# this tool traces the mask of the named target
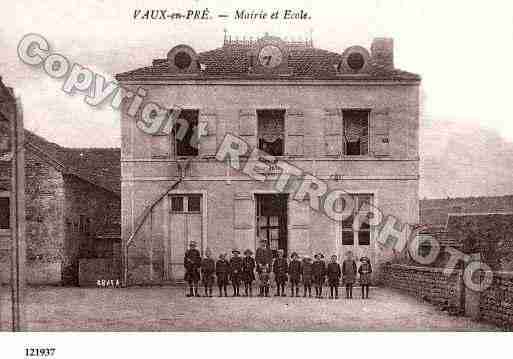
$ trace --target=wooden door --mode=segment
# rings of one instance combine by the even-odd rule
[[[168,278],[174,281],[179,281],[183,280],[185,274],[184,263],[184,255],[191,241],[197,242],[197,249],[203,252],[202,233],[202,220],[201,195],[173,195],[170,199],[171,203],[170,224],[170,235],[169,252],[167,255],[170,257]]]

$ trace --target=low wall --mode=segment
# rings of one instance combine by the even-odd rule
[[[28,284],[37,285],[60,285],[62,280],[61,276],[62,270],[61,262],[27,261],[25,267],[25,277]],[[0,261],[0,284],[9,284],[11,279],[11,272],[10,261]]]
[[[79,286],[96,286],[98,281],[121,281],[120,266],[112,259],[79,259]]]
[[[481,293],[479,305],[481,319],[498,325],[513,330],[513,272],[495,272],[493,281],[490,287],[489,287]]]
[[[396,264],[382,265],[382,276],[381,281],[384,285],[407,293],[435,304],[445,305],[449,308],[459,310],[463,310],[463,296],[462,275],[461,271],[456,270],[449,276],[443,273],[443,268],[438,268],[409,266]]]
[[[26,266],[26,277],[29,284],[33,284],[58,285],[62,284],[62,264],[60,261],[56,262],[52,262],[40,261],[36,260],[34,261],[27,261]]]

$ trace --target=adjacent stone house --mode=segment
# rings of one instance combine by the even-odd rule
[[[280,172],[274,166],[280,159],[324,181],[330,189],[341,189],[352,197],[356,207],[375,205],[386,215],[392,215],[402,223],[419,223],[418,195],[419,175],[418,129],[420,76],[394,68],[392,39],[376,38],[369,49],[354,45],[339,53],[316,48],[312,41],[292,42],[268,35],[254,41],[225,40],[220,48],[200,53],[185,44],[173,47],[165,58],[153,60],[152,65],[116,75],[128,98],[121,115],[122,139],[121,160],[122,238],[129,238],[145,210],[168,191],[155,205],[134,240],[126,244],[125,261],[129,283],[158,283],[181,280],[183,276],[183,254],[190,241],[195,239],[203,252],[208,246],[216,256],[233,248],[254,250],[259,239],[267,240],[272,249],[283,249],[289,256],[293,251],[302,255],[320,252],[343,256],[350,250],[358,256],[368,255],[375,266],[393,256],[392,251],[379,250],[376,238],[378,227],[361,226],[357,231],[351,225],[354,211],[344,223],[331,220],[326,215],[292,199],[302,178],[293,178],[285,191],[276,191],[276,182]],[[189,146],[192,130],[184,138],[177,138],[174,130],[170,135],[150,136],[137,126],[137,119],[127,113],[134,96],[142,87],[145,103],[153,102],[167,108],[181,107],[180,119],[188,122],[190,130],[206,124],[207,134],[197,149]],[[227,133],[241,138],[253,148],[258,148],[273,156],[267,163],[260,163],[266,181],[258,181],[216,160],[216,152]]]
[[[119,263],[120,243],[119,234],[120,218],[119,149],[99,148],[65,148],[50,142],[26,129],[24,138],[25,166],[26,239],[27,247],[26,276],[29,284],[54,284],[77,285],[79,274],[79,259],[84,258],[108,258]],[[9,230],[9,193],[11,189],[9,163],[4,161],[0,166],[0,227]],[[0,248],[0,278],[3,284],[9,280],[10,242],[4,235]],[[8,137],[8,126],[2,129],[2,137]],[[9,121],[4,116],[1,121]],[[2,83],[0,89],[5,88]]]

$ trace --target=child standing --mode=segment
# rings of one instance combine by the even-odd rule
[[[271,273],[270,266],[266,264],[260,267],[261,272],[260,275],[260,290],[261,296],[269,297],[270,281],[270,271]]]
[[[294,293],[298,298],[299,294],[299,285],[301,274],[301,262],[299,261],[299,257],[297,253],[293,252],[291,255],[291,259],[292,259],[289,265],[289,274],[291,286],[291,297],[294,297]]]
[[[281,292],[281,296],[286,297],[285,291],[285,287],[287,280],[288,265],[287,260],[284,255],[284,249],[278,249],[278,255],[273,264],[273,271],[275,275],[275,279],[277,287],[277,292],[274,296],[280,296],[280,290]]]
[[[242,263],[242,279],[244,283],[245,291],[245,296],[252,296],[252,283],[255,279],[255,273],[254,275],[255,265],[255,261],[253,257],[252,258],[253,252],[248,249],[244,251],[244,256]]]
[[[214,280],[215,266],[215,261],[211,257],[211,251],[208,247],[205,251],[205,258],[202,259],[201,266],[202,282],[203,282],[205,293],[205,297],[212,297],[212,288]]]
[[[321,254],[316,254],[314,257],[314,262],[312,265],[312,271],[314,283],[316,291],[316,298],[322,298],[322,290],[325,279],[325,265],[324,261],[321,260]]]
[[[341,270],[340,266],[337,262],[337,256],[332,254],[331,259],[331,260],[327,267],[327,272],[328,282],[330,289],[330,299],[333,299],[334,293],[335,291],[335,299],[338,299],[338,288],[340,280],[341,274]]]
[[[219,259],[216,264],[216,272],[217,282],[219,290],[219,297],[222,297],[223,289],[225,297],[227,297],[227,286],[229,279],[230,268],[227,260],[226,259],[226,254],[220,254]]]
[[[311,293],[312,273],[312,261],[310,257],[311,256],[306,255],[303,259],[302,268],[301,273],[302,271],[302,277],[304,288],[304,293],[303,297],[306,297],[307,293],[307,289],[308,291],[308,296],[311,297]]]
[[[230,273],[233,290],[233,296],[240,296],[239,289],[240,291],[240,283],[242,275],[242,258],[238,255],[240,255],[240,251],[235,248],[232,252],[232,257],[230,260]]]
[[[346,256],[346,258],[343,263],[342,268],[343,281],[345,285],[346,289],[346,298],[352,299],[352,292],[353,286],[356,280],[357,270],[356,262],[353,259],[353,254],[349,251]]]
[[[358,270],[358,272],[360,275],[360,283],[361,287],[362,299],[368,299],[370,283],[371,279],[372,268],[371,266],[370,259],[365,256],[360,259],[361,264]]]

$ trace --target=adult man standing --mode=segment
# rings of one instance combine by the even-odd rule
[[[259,242],[259,246],[256,250],[255,257],[256,266],[256,270],[258,275],[258,281],[260,282],[263,280],[262,275],[266,276],[270,275],[268,273],[264,273],[266,269],[270,269],[272,262],[273,258],[272,251],[269,247],[266,239],[261,238]],[[259,297],[264,295],[263,286],[259,285],[260,289]]]
[[[189,286],[189,293],[186,297],[190,297],[194,296],[199,297],[198,289],[198,285],[200,278],[201,257],[200,253],[196,248],[196,241],[191,241],[189,245],[189,250],[186,251],[184,258],[185,276],[185,280]]]
[[[257,264],[257,271],[261,272],[258,268],[259,265],[263,267],[263,266],[267,265],[271,265],[272,263],[273,256],[272,255],[272,251],[269,247],[266,239],[260,239],[259,246],[256,251],[255,256],[255,260]]]

